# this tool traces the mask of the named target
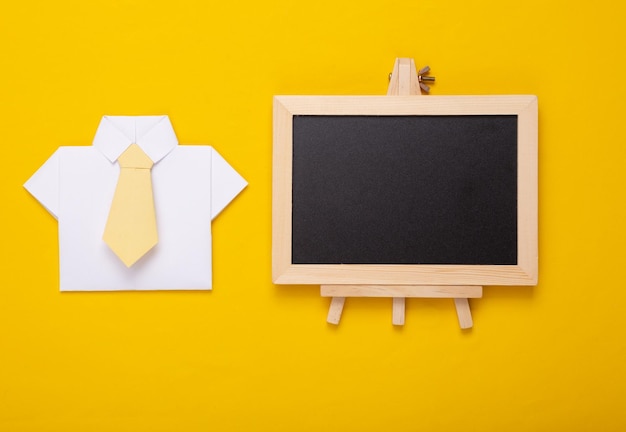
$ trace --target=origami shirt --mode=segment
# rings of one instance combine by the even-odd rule
[[[26,183],[25,188],[58,220],[60,260],[60,291],[168,290],[204,290],[212,288],[211,220],[248,184],[211,146],[179,145],[168,116],[126,117],[104,116],[100,123],[92,146],[61,146]],[[132,143],[138,144],[154,163],[151,172],[159,243],[128,269],[102,239],[103,234],[119,173],[118,157]]]

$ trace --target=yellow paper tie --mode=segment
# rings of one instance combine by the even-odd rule
[[[158,241],[151,177],[152,161],[137,144],[131,144],[118,159],[120,167],[119,177],[104,233],[103,239],[127,267],[131,266],[153,247]]]

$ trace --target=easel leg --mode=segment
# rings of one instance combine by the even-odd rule
[[[458,318],[461,329],[467,329],[473,327],[473,322],[469,305],[468,298],[455,298],[454,300],[456,308]]]
[[[345,297],[332,297],[327,318],[327,322],[335,325],[339,324],[341,317],[345,301]]]
[[[393,297],[392,316],[392,325],[404,325],[405,321],[405,297]]]

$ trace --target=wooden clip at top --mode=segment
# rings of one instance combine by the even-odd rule
[[[398,58],[395,62],[393,70],[391,74],[387,94],[389,96],[421,95],[419,80],[414,60],[409,58]]]

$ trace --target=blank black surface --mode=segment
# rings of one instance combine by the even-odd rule
[[[517,264],[517,115],[417,116],[323,116],[302,115],[293,117],[292,264],[480,264],[503,265]]]

